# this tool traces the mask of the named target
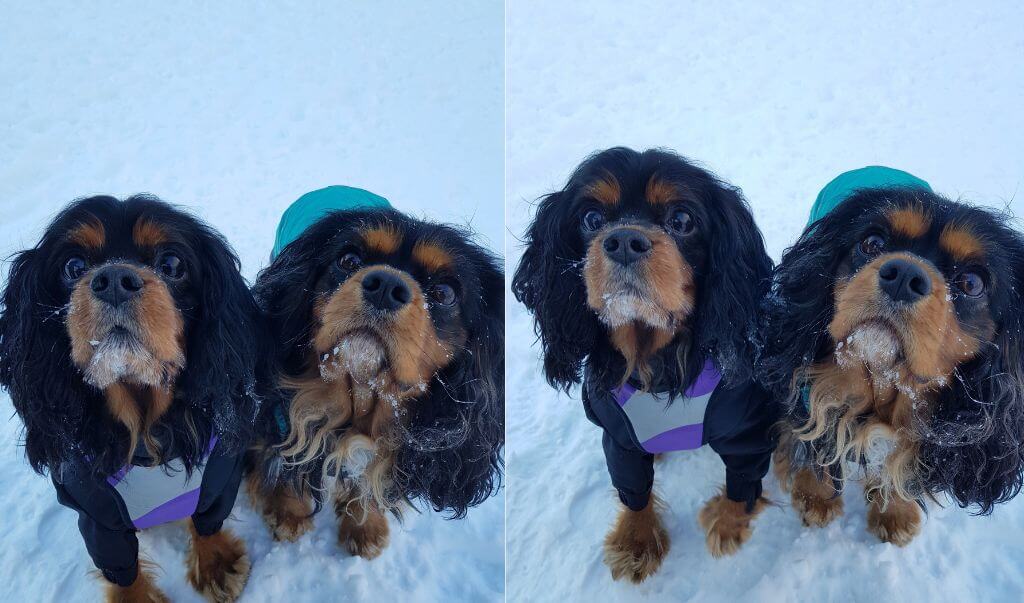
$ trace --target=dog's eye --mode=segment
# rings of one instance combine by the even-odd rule
[[[157,262],[157,269],[163,275],[171,279],[176,280],[180,279],[184,276],[185,270],[185,265],[182,259],[177,255],[173,253],[165,253],[160,256]]]
[[[598,231],[605,223],[605,219],[603,215],[599,210],[591,209],[585,213],[582,219],[583,228],[589,231]]]
[[[985,290],[985,283],[981,276],[973,272],[964,272],[957,276],[955,283],[956,287],[965,294],[970,297],[979,297]]]
[[[862,253],[867,256],[873,256],[879,254],[884,249],[886,242],[882,236],[875,234],[867,237],[859,244],[859,248]]]
[[[455,303],[456,299],[456,294],[454,289],[451,285],[445,284],[437,284],[428,289],[428,295],[433,301],[441,305],[449,306]]]
[[[685,235],[693,231],[695,225],[692,216],[687,212],[683,210],[675,210],[666,221],[667,227],[675,233]]]
[[[88,269],[88,264],[85,259],[79,256],[71,256],[66,262],[63,269],[63,273],[66,279],[70,281],[74,281],[81,277]]]
[[[347,272],[351,272],[357,270],[362,264],[362,260],[359,254],[354,252],[348,252],[340,257],[337,262],[338,266],[343,270]]]

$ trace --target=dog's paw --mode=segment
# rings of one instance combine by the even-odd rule
[[[883,512],[881,503],[873,501],[869,503],[867,522],[868,531],[878,537],[881,541],[890,543],[900,547],[908,545],[920,531],[921,525],[921,511],[915,502],[893,498]]]
[[[670,547],[670,539],[662,524],[657,512],[655,499],[652,493],[651,499],[646,508],[638,512],[625,508],[621,509],[615,524],[606,537],[604,543],[604,562],[609,567],[613,579],[618,580],[624,578],[634,583],[640,583],[658,570]]]
[[[801,470],[796,476],[792,484],[791,499],[793,508],[797,511],[804,525],[808,527],[824,527],[843,514],[844,506],[842,497],[838,496],[834,488],[826,483],[819,481],[810,470]]]
[[[298,497],[283,487],[278,487],[272,490],[265,489],[256,474],[251,474],[247,480],[247,487],[250,499],[254,507],[260,512],[274,539],[278,541],[294,541],[313,528],[312,513],[312,506],[308,500]]]
[[[263,512],[263,518],[270,529],[274,540],[293,542],[313,528],[313,519],[307,514],[302,514],[301,510],[276,509],[271,512]]]
[[[751,513],[746,511],[746,503],[729,500],[723,492],[707,501],[698,515],[699,524],[705,530],[707,548],[713,557],[718,558],[733,554],[749,539],[752,533],[751,523],[754,517],[763,510],[768,502],[762,497],[757,500]]]
[[[193,527],[191,543],[186,561],[188,570],[187,576],[190,583],[208,601],[223,603],[235,601],[242,592],[250,573],[250,561],[242,541],[226,530],[207,536],[198,536]]]
[[[141,562],[136,579],[130,586],[122,587],[104,580],[106,585],[104,598],[107,603],[168,603],[169,599],[160,590]]]
[[[389,528],[386,515],[375,512],[368,512],[364,518],[347,514],[341,514],[338,534],[339,544],[345,548],[350,554],[371,560],[379,556],[387,546],[389,542]]]

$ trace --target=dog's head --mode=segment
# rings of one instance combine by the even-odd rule
[[[468,235],[451,227],[420,221],[391,210],[351,211],[331,213],[302,233],[259,277],[255,293],[269,314],[276,336],[283,382],[295,392],[290,402],[293,454],[307,460],[327,451],[332,432],[358,433],[377,443],[377,455],[389,457],[384,497],[423,498],[437,510],[450,510],[458,517],[490,495],[498,485],[503,437],[503,277],[494,257],[470,241]]]
[[[706,357],[712,357],[728,382],[749,377],[751,351],[748,338],[760,296],[766,287],[771,267],[762,238],[739,191],[673,153],[654,149],[640,153],[624,148],[613,148],[589,157],[575,170],[564,190],[543,197],[526,238],[527,246],[513,280],[513,292],[533,313],[544,350],[546,378],[553,386],[567,388],[580,381],[582,364],[588,356],[609,368],[614,363],[620,372],[613,378],[623,378],[637,369],[645,382],[655,376],[673,388],[682,388],[699,373]],[[658,356],[673,343],[679,344],[670,362],[658,362]],[[609,347],[617,351],[619,362],[609,362],[601,356]]]
[[[111,472],[130,457],[140,440],[158,458],[171,449],[190,466],[201,457],[212,432],[229,446],[247,441],[255,411],[252,393],[256,352],[257,308],[238,270],[238,262],[222,237],[194,218],[154,198],[137,195],[122,202],[112,197],[91,197],[74,202],[52,221],[38,245],[16,255],[3,296],[4,309],[0,324],[0,377],[26,426],[26,449],[34,469],[55,468],[61,461],[87,461],[94,470]]]
[[[766,348],[758,371],[799,413],[801,377],[812,365],[831,366],[833,371],[863,373],[875,398],[871,411],[919,442],[916,481],[920,489],[948,491],[961,505],[978,504],[983,512],[1019,491],[1024,418],[1020,341],[1024,240],[995,213],[948,200],[925,190],[905,188],[861,189],[805,231],[799,241],[785,254],[775,276],[774,291],[767,301],[762,334]]]

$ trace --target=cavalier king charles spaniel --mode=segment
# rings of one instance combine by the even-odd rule
[[[747,205],[738,190],[672,152],[615,148],[592,155],[576,168],[564,189],[542,198],[526,237],[526,248],[511,285],[516,296],[533,314],[543,351],[544,374],[553,387],[566,390],[583,381],[582,396],[587,417],[602,429],[606,463],[621,504],[617,520],[605,540],[604,559],[614,577],[640,582],[657,570],[669,548],[669,538],[660,518],[661,503],[652,493],[655,455],[672,450],[695,449],[709,443],[726,464],[726,488],[707,502],[699,515],[710,553],[717,556],[733,553],[751,535],[751,520],[764,506],[760,482],[768,469],[772,447],[769,430],[774,421],[766,393],[751,380],[754,348],[751,343],[758,304],[770,280],[771,263]]]
[[[33,470],[50,475],[61,503],[79,512],[79,525],[87,550],[106,581],[108,600],[164,600],[144,559],[140,564],[136,530],[186,518],[192,538],[187,558],[188,580],[210,600],[229,601],[238,597],[248,577],[249,560],[241,540],[220,527],[233,506],[259,402],[254,395],[260,312],[239,272],[238,261],[222,237],[200,221],[152,197],[141,195],[123,201],[103,195],[75,201],[52,221],[39,243],[15,256],[3,296],[3,312],[0,318],[0,382],[7,388],[25,428],[25,449]]]
[[[905,546],[919,533],[925,501],[944,493],[962,507],[974,506],[983,515],[1021,489],[1024,433],[1024,375],[1020,345],[1024,283],[1024,241],[1001,214],[949,200],[922,186],[867,187],[855,190],[825,216],[809,225],[778,266],[763,317],[764,353],[758,364],[758,375],[786,404],[774,469],[806,526],[824,526],[843,512],[842,487],[848,479],[862,479],[868,505],[867,528],[882,541]]]
[[[249,493],[277,539],[294,540],[311,527],[311,517],[326,499],[332,501],[339,521],[338,543],[354,555],[369,559],[377,557],[389,543],[388,512],[400,517],[402,507],[419,502],[458,518],[493,494],[500,485],[504,431],[504,338],[503,275],[495,257],[471,241],[468,234],[452,227],[418,220],[391,209],[353,209],[329,213],[306,229],[258,277],[255,293],[269,320],[275,342],[276,383],[280,397],[261,448],[250,457]]]

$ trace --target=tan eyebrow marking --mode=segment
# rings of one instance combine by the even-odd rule
[[[902,208],[891,211],[886,215],[893,231],[911,238],[918,238],[924,235],[929,229],[931,222],[931,217],[920,207],[914,207]]]
[[[168,234],[164,228],[151,219],[144,217],[140,217],[136,221],[133,227],[132,235],[134,243],[138,247],[155,247],[169,240]]]
[[[402,239],[401,233],[390,224],[376,226],[362,232],[362,237],[366,246],[371,249],[383,254],[390,254],[395,252],[400,246]]]
[[[984,255],[984,247],[983,243],[970,228],[964,225],[948,224],[940,235],[939,243],[942,248],[958,261],[965,261],[978,258]]]
[[[454,265],[454,259],[448,251],[435,243],[426,241],[416,242],[412,254],[414,260],[427,269],[435,272],[445,268],[452,268]]]
[[[674,185],[654,175],[648,182],[645,193],[647,202],[654,205],[666,204],[679,198],[679,192]]]
[[[621,195],[621,190],[617,179],[610,173],[606,173],[604,177],[586,186],[585,193],[599,202],[605,205],[614,205],[619,202]]]
[[[72,242],[84,248],[93,249],[97,250],[103,247],[105,243],[105,229],[102,223],[94,217],[82,222],[67,232],[67,239]]]

